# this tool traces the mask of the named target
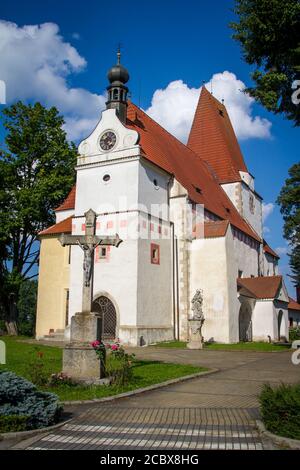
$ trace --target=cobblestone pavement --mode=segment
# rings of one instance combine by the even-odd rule
[[[149,348],[134,350],[138,358],[145,359],[162,360],[169,362],[187,363],[219,368],[220,372],[138,395],[117,400],[109,404],[99,403],[67,407],[68,411],[74,412],[74,419],[54,432],[23,442],[20,447],[30,449],[168,449],[256,449],[271,448],[270,442],[262,441],[256,429],[255,420],[259,417],[257,396],[263,383],[298,382],[300,377],[300,368],[291,363],[290,352],[274,353],[168,350]]]
[[[27,447],[28,450],[43,450],[47,449],[66,450],[103,450],[166,449],[180,450],[185,449],[221,449],[260,450],[265,447],[260,438],[255,428],[255,418],[257,418],[257,411],[252,409],[228,409],[179,408],[175,407],[167,408],[137,408],[133,409],[126,406],[111,406],[94,406],[84,412],[73,421],[62,428],[39,439]]]

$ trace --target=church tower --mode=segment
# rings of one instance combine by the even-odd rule
[[[112,67],[108,72],[107,77],[110,83],[111,84],[107,87],[108,95],[108,100],[106,104],[107,109],[116,109],[118,117],[124,125],[126,121],[127,109],[127,99],[128,89],[125,85],[129,79],[129,74],[126,68],[120,64],[121,53],[118,49],[117,55],[117,64]]]

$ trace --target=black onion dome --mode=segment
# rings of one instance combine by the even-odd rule
[[[115,64],[108,72],[107,77],[110,82],[111,83],[116,82],[120,82],[124,84],[128,82],[129,78],[129,74],[126,68],[120,64]]]

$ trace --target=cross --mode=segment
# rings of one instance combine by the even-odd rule
[[[113,246],[118,247],[122,241],[117,234],[113,236],[100,237],[95,235],[96,227],[96,213],[90,208],[85,214],[85,235],[67,235],[63,232],[59,238],[59,240],[62,246],[78,245],[83,251],[84,254],[83,267],[84,276],[82,302],[82,312],[90,312],[92,304],[93,275],[94,257],[94,252],[97,246],[101,245],[104,246]]]

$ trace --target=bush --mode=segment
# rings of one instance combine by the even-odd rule
[[[28,416],[16,415],[12,415],[2,416],[0,414],[0,433],[15,432],[26,431],[27,427]]]
[[[289,333],[289,341],[291,341],[291,342],[296,340],[300,340],[300,327],[296,327],[294,328],[290,328]]]
[[[26,375],[32,383],[40,387],[45,385],[47,384],[49,379],[47,371],[45,369],[44,353],[43,352],[38,350],[39,349],[35,347],[36,353],[35,357],[28,362],[26,369]]]
[[[51,374],[48,384],[51,387],[55,387],[63,385],[73,386],[77,386],[80,385],[73,380],[73,379],[63,372],[58,372],[60,373],[55,373]]]
[[[5,371],[0,371],[0,416],[10,416],[15,415],[28,417],[26,425],[26,429],[34,429],[49,426],[55,424],[59,419],[62,409],[57,396],[51,393],[38,391],[35,385],[23,378],[11,372]]]
[[[269,384],[263,386],[264,387],[259,397],[262,417],[267,430],[278,435],[294,439],[300,439],[300,384],[290,385],[281,384],[280,386],[272,388]]]
[[[105,369],[106,375],[112,377],[114,383],[118,385],[124,385],[128,383],[132,380],[133,375],[132,368],[132,363],[134,359],[134,354],[127,354],[122,346],[120,346],[118,342],[114,344],[108,346],[111,351],[110,354],[107,355]]]

